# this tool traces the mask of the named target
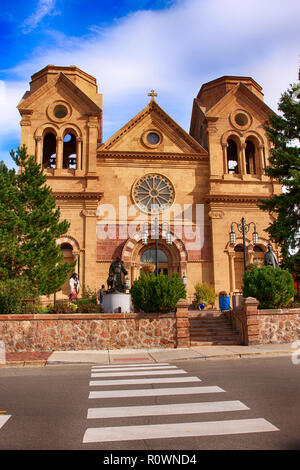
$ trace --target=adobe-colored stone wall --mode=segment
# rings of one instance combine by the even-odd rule
[[[247,345],[254,344],[281,343],[289,343],[300,339],[300,308],[286,309],[258,309],[258,300],[251,298],[244,299],[244,304],[242,308],[228,312],[228,316],[234,327],[240,332],[243,344]]]
[[[164,314],[131,314],[86,314],[26,315],[0,315],[0,339],[5,342],[6,352],[69,350],[91,350],[133,348],[175,348],[182,338],[178,341],[177,336],[176,313]]]
[[[258,327],[260,342],[261,344],[270,343],[289,343],[300,339],[300,308],[293,309],[280,309],[258,310]]]

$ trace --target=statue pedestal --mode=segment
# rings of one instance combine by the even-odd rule
[[[103,297],[103,307],[104,313],[130,313],[131,311],[131,295],[129,294],[115,292],[113,293],[105,293]]]

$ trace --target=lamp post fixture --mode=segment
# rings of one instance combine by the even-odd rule
[[[159,228],[158,217],[155,217],[154,223],[154,227],[153,229],[151,225],[151,232],[154,236],[155,242],[155,275],[158,275],[158,246],[159,232]],[[143,223],[142,241],[143,245],[147,245],[148,241],[148,222]],[[166,222],[162,222],[161,227],[162,225],[162,230],[164,225],[166,225],[167,229],[166,240],[168,245],[172,245],[172,236],[170,232],[170,227],[168,223]]]
[[[246,224],[243,216],[240,223],[234,222],[231,225],[231,231],[229,234],[230,240],[230,244],[234,245],[236,244],[236,240],[235,233],[233,230],[233,226],[236,225],[237,229],[241,234],[242,232],[243,240],[243,247],[244,265],[244,269],[246,273],[247,268],[246,247],[246,243],[245,234],[249,232],[251,224],[252,225],[254,226],[254,231],[252,235],[253,244],[256,245],[258,242],[258,234],[256,230],[256,224],[253,222]]]

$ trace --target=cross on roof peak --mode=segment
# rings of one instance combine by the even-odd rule
[[[148,93],[148,96],[151,96],[151,98],[153,101],[155,96],[156,97],[159,95],[153,90],[152,89],[150,93]]]

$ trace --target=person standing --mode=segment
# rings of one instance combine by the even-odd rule
[[[73,273],[69,280],[70,293],[69,294],[69,300],[73,300],[78,298],[78,296],[80,284],[77,273]]]
[[[100,303],[101,308],[103,308],[103,298],[105,290],[105,285],[102,285],[98,292],[98,299]]]

